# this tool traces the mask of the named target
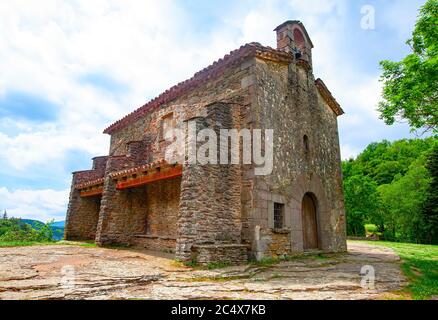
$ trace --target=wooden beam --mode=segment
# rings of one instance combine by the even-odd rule
[[[89,190],[81,191],[80,194],[81,197],[89,197],[103,194],[103,186],[98,188]]]
[[[148,184],[156,181],[170,179],[180,177],[182,176],[182,169],[181,165],[176,167],[168,168],[163,168],[159,171],[132,179],[128,179],[127,181],[122,181],[117,183],[116,187],[118,190],[136,187]]]

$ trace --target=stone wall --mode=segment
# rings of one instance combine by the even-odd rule
[[[153,183],[146,186],[146,193],[145,198],[147,205],[146,234],[153,236],[168,237],[174,240],[176,239],[177,231],[177,220],[179,208],[181,188],[181,178],[175,178],[177,179],[164,180]]]
[[[137,141],[148,141],[148,162],[163,158],[168,141],[163,141],[159,134],[162,118],[171,114],[176,128],[184,129],[187,120],[197,117],[207,119],[207,126],[211,126],[218,130],[223,127],[240,127],[241,122],[252,123],[251,114],[245,111],[253,98],[254,85],[252,73],[256,62],[252,57],[222,71],[222,75],[205,82],[190,92],[144,116],[130,125],[112,134],[111,139],[110,156],[120,156],[136,154]],[[194,238],[199,243],[241,243],[241,201],[240,194],[242,185],[240,168],[230,167],[212,166],[205,171],[185,166],[183,171],[182,192],[180,207],[172,212],[185,211],[178,218],[178,245],[177,256],[183,260],[191,259],[191,245]],[[120,206],[114,182],[107,178],[105,182],[99,226],[98,243],[118,242],[123,236],[116,229],[117,220],[113,215]],[[163,230],[164,222],[160,228],[158,220],[153,219],[149,226],[152,233],[154,228]],[[143,238],[135,242],[151,243],[150,238]],[[157,204],[150,203],[157,208],[165,203],[160,200]],[[219,126],[212,125],[214,121],[224,122]],[[106,174],[116,171],[108,166]],[[160,199],[167,200],[166,195],[161,192]],[[170,229],[176,224],[166,223]],[[231,104],[234,111],[227,110]],[[221,109],[228,111],[221,114]],[[169,229],[170,235],[175,231]],[[157,210],[151,213],[158,215]]]
[[[253,204],[252,214],[249,220],[251,241],[253,245],[253,255],[260,254],[255,244],[256,228],[260,228],[266,243],[276,242],[274,235],[263,229],[272,229],[273,201],[285,204],[285,227],[291,230],[291,252],[303,252],[303,235],[301,215],[301,205],[304,194],[308,192],[312,193],[318,201],[317,215],[318,225],[318,235],[321,249],[330,252],[346,250],[344,209],[340,162],[340,155],[337,122],[337,116],[324,101],[318,93],[311,70],[294,63],[286,65],[257,60],[256,69],[256,103],[251,104],[257,126],[263,129],[274,129],[274,169],[271,175],[255,177],[253,189],[251,193]],[[268,245],[263,245],[266,255],[272,255]],[[304,135],[308,140],[308,149],[304,146]]]
[[[274,228],[269,228],[257,226],[255,228],[254,242],[252,246],[252,258],[258,260],[268,257],[269,258],[277,258],[282,256],[286,256],[290,255],[294,253],[292,249],[291,240],[291,231],[288,229],[275,230]]]
[[[146,229],[146,221],[147,203],[145,198],[146,192],[146,187],[139,187],[130,189],[116,191],[111,199],[110,209],[108,213],[105,232],[101,233],[101,237],[105,236],[105,241],[101,241],[106,244],[110,243],[129,244],[132,235],[139,234],[144,234]]]
[[[100,208],[101,196],[96,196],[81,198],[78,190],[73,190],[71,194],[67,220],[64,237],[68,240],[94,240],[95,238]]]
[[[120,214],[124,216],[124,208],[121,208],[119,202],[116,201],[119,195],[116,189],[116,183],[110,176],[110,174],[126,168],[129,164],[126,156],[110,156],[107,162],[105,173],[105,178],[102,197],[96,236],[96,243],[102,245],[112,243],[128,243],[128,237],[122,237],[123,234],[117,231],[119,229],[115,223],[117,220],[112,216]]]
[[[97,157],[93,159],[93,170],[79,171],[73,173],[72,181],[66,218],[66,225],[64,233],[64,238],[67,240],[91,240],[95,238],[97,228],[100,206],[101,196],[86,197],[82,198],[79,190],[75,189],[75,185],[88,181],[102,178],[104,175],[106,164],[108,157]]]
[[[130,240],[130,245],[140,248],[144,248],[149,250],[165,252],[170,253],[174,253],[176,244],[176,238],[168,237],[164,236],[142,235],[135,235]]]
[[[183,171],[180,210],[178,222],[177,257],[184,262],[194,259],[193,245],[208,244],[222,245],[220,244],[241,244],[241,170],[240,165],[205,164],[207,165],[185,163]],[[198,131],[207,128],[213,129],[219,138],[219,129],[233,128],[238,127],[240,122],[240,107],[218,103],[207,107],[207,117],[191,119],[191,123],[195,124]],[[225,246],[221,251],[226,251],[231,246]],[[214,151],[214,155],[219,155],[219,149]],[[198,148],[205,143],[198,141]],[[191,141],[187,139],[188,144]]]
[[[192,260],[201,265],[206,265],[212,262],[219,263],[227,263],[235,265],[243,264],[247,263],[247,253],[248,249],[246,245],[236,244],[219,244],[215,245],[214,244],[210,245],[194,245],[192,248]]]
[[[181,179],[178,179],[164,180],[139,187],[120,190],[111,189],[115,186],[108,186],[104,195],[106,203],[102,208],[105,219],[102,219],[98,243],[103,244],[113,243],[141,245],[150,249],[161,248],[161,243],[166,243],[163,248],[169,248],[168,242],[175,244],[176,234],[176,223],[178,211]],[[140,237],[146,235],[150,237]]]
[[[92,170],[96,171],[103,175],[104,171],[105,173],[106,164],[108,160],[109,157],[107,156],[99,156],[101,157],[96,157],[92,159],[93,161]]]

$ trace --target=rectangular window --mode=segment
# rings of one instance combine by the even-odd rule
[[[146,217],[145,222],[145,234],[148,235],[149,235],[151,231],[150,229],[150,225],[148,219],[148,217]]]
[[[274,203],[274,228],[277,229],[281,229],[283,228],[284,214],[284,204],[278,203]]]
[[[173,113],[169,113],[161,118],[160,135],[160,140],[162,141],[166,139],[166,136],[169,131],[174,128],[174,124]]]

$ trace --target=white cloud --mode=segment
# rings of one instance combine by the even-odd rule
[[[26,170],[32,165],[60,159],[67,150],[84,150],[93,155],[106,154],[108,139],[101,134],[102,130],[113,121],[142,104],[148,99],[177,80],[185,78],[196,63],[180,64],[181,61],[194,61],[196,46],[176,40],[182,33],[183,13],[170,1],[78,1],[74,2],[56,1],[15,1],[10,3],[0,2],[0,70],[0,94],[10,90],[21,91],[48,99],[59,107],[59,119],[56,124],[32,126],[31,130],[12,137],[4,133],[0,135],[0,157],[15,169]],[[101,73],[127,85],[127,92],[110,94],[80,82],[80,75],[94,72]],[[16,126],[22,126],[18,120]]]
[[[399,0],[397,1],[388,2],[384,10],[380,9],[376,9],[376,14],[378,18],[378,22],[383,26],[391,28],[401,43],[405,42],[409,38],[412,36],[412,32],[414,28],[419,12],[419,8],[427,1],[425,0]]]
[[[0,132],[0,156],[1,172],[19,178],[46,175],[55,175],[67,185],[70,175],[65,171],[66,155],[71,151],[83,151],[95,156],[108,153],[108,137],[101,133],[105,127],[139,106],[168,87],[184,79],[236,47],[236,41],[230,35],[216,30],[203,40],[196,37],[186,14],[176,2],[167,0],[157,1],[69,1],[47,0],[35,2],[35,1],[0,2],[0,96],[12,91],[22,92],[41,97],[57,106],[60,117],[55,122],[37,123],[22,120],[3,118],[0,124],[5,131]],[[65,191],[45,190],[20,189],[16,190],[8,189],[0,183],[1,190],[0,207],[4,206],[11,214],[31,218],[50,219],[54,214],[61,218],[65,211],[69,196]],[[126,86],[122,92],[108,92],[81,82],[81,77],[90,73],[103,75]],[[76,166],[75,170],[88,169]]]
[[[61,167],[69,151],[84,151],[93,156],[105,154],[108,150],[108,137],[100,133],[105,127],[175,83],[184,80],[203,67],[244,43],[255,41],[275,47],[275,33],[271,30],[287,19],[297,19],[303,21],[315,45],[313,53],[315,75],[322,78],[346,111],[346,115],[340,118],[341,143],[343,159],[356,155],[367,142],[381,139],[386,128],[377,118],[376,105],[380,95],[380,85],[375,74],[361,74],[355,66],[355,61],[348,60],[348,51],[339,53],[339,48],[345,48],[343,36],[349,31],[345,24],[349,3],[345,0],[282,1],[278,0],[266,0],[236,4],[236,9],[225,13],[220,26],[209,31],[197,30],[190,20],[190,13],[185,11],[182,2],[167,0],[156,1],[82,0],[73,1],[47,0],[35,1],[18,0],[0,2],[0,96],[12,90],[25,92],[42,97],[59,107],[59,119],[53,123],[36,124],[14,119],[0,119],[0,126],[10,128],[11,132],[0,132],[0,162],[3,171],[15,171],[17,176],[44,168],[50,174],[50,166]],[[14,190],[2,188],[2,198],[21,214],[55,212],[69,200],[64,191],[42,190]],[[108,92],[81,82],[82,75],[91,74],[103,74],[126,87],[120,91]],[[395,25],[404,23],[407,14],[412,25],[412,15],[402,8],[400,20],[394,3],[394,11],[386,17]],[[25,198],[38,199],[42,194],[49,195],[56,205],[52,207]],[[69,176],[66,172],[60,179],[68,181]],[[63,203],[56,202],[62,196]]]
[[[345,145],[341,145],[341,159],[343,160],[347,160],[353,158],[354,158],[363,150],[358,149],[347,144]]]
[[[71,2],[48,0],[39,2],[17,1],[0,4],[0,94],[10,90],[19,90],[43,96],[60,107],[59,121],[54,125],[36,125],[22,134],[11,136],[0,134],[0,157],[16,170],[27,170],[31,165],[62,159],[62,155],[69,150],[83,150],[94,156],[106,153],[108,139],[101,134],[102,129],[171,85],[186,78],[215,59],[246,42],[257,41],[275,47],[275,35],[271,29],[286,19],[299,19],[304,22],[316,46],[314,50],[315,74],[323,78],[347,112],[346,121],[352,122],[362,118],[372,118],[376,121],[375,103],[379,94],[375,79],[356,79],[356,72],[351,65],[346,65],[337,50],[342,37],[347,5],[346,0],[306,1],[292,0],[286,3],[279,1],[260,1],[243,14],[238,10],[239,16],[228,15],[223,28],[213,30],[209,36],[198,39],[183,8],[175,1],[77,1]],[[108,93],[80,82],[80,76],[87,73],[102,73],[126,85],[126,91]],[[240,34],[229,30],[240,29]]]
[[[75,136],[73,132],[67,132],[57,126],[49,125],[48,124],[37,128],[40,130],[26,133],[21,133],[14,137],[10,137],[0,132],[0,145],[2,148],[0,152],[0,157],[4,162],[8,162],[13,169],[19,171],[27,171],[32,166],[44,165],[50,162],[63,159],[64,155],[67,151],[77,150],[87,152],[91,154],[103,154],[107,151],[106,140],[104,136],[96,133],[95,128],[85,125],[78,125],[78,131],[81,130],[81,136]]]
[[[65,219],[66,205],[66,198],[68,200],[69,190],[56,191],[51,189],[43,190],[20,190],[11,191],[4,187],[0,187],[0,210],[7,210],[9,217],[23,218],[40,220],[44,222],[54,219],[55,220],[61,220]]]
[[[314,16],[334,12],[340,14],[344,14],[346,7],[346,0],[316,0],[310,1],[294,0],[290,0],[289,5],[302,16],[305,15],[309,15]]]

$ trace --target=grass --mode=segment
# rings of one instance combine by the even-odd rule
[[[0,242],[0,248],[3,247],[18,247],[37,246],[58,245],[78,245],[82,247],[94,247],[98,246],[95,243],[91,242],[79,242],[60,240],[62,241],[46,242],[38,242],[20,241],[16,241]]]
[[[286,256],[272,257],[267,257],[257,261],[258,260],[251,261],[252,264],[262,267],[267,267],[278,264],[278,263],[286,261],[291,261],[291,260],[305,257],[302,255],[292,256],[288,256],[284,255]]]
[[[184,265],[184,266],[196,269],[205,270],[213,270],[226,268],[232,266],[232,263],[227,261],[221,262],[209,263],[205,265],[202,265],[198,263],[198,262],[194,260],[184,263],[175,260],[175,263],[179,265]]]
[[[122,250],[129,249],[131,246],[127,244],[124,244],[115,243],[111,244],[106,244],[101,247],[105,248],[110,249]]]
[[[88,247],[93,248],[97,247],[97,244],[93,242],[87,242],[85,243],[80,243],[79,245],[82,247]]]
[[[220,269],[226,268],[232,266],[232,263],[228,262],[219,262],[215,263],[211,263],[207,264],[206,268],[209,270]]]
[[[411,294],[412,298],[418,300],[430,299],[433,296],[438,296],[438,246],[401,243],[377,241],[372,243],[372,244],[384,246],[392,249],[399,255],[402,260],[401,268],[407,278],[410,284],[406,287],[406,291]]]
[[[190,282],[188,283],[195,282],[225,282],[243,279],[247,279],[251,277],[251,275],[235,275],[231,276],[207,276],[199,277],[187,278],[183,278],[176,281],[185,282]]]
[[[259,261],[254,260],[251,263],[258,266],[263,267],[268,267],[283,262],[291,261],[299,259],[308,259],[323,260],[328,258],[328,256],[322,253],[319,253],[315,254],[311,254],[307,255],[303,254],[298,254],[289,256],[287,255],[281,256],[274,258],[264,258]]]
[[[21,247],[26,246],[45,245],[49,245],[56,244],[56,242],[43,242],[45,243],[39,242],[32,242],[14,241],[10,241],[6,242],[0,242],[0,247]]]

